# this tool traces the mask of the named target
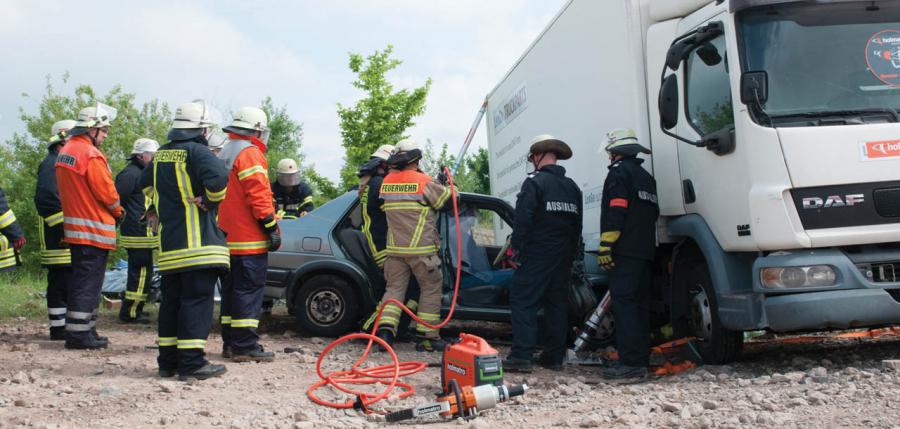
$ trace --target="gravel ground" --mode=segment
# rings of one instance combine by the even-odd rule
[[[502,425],[509,427],[681,427],[692,428],[797,427],[871,427],[900,428],[900,367],[893,370],[883,360],[900,359],[900,338],[853,340],[824,339],[814,344],[751,344],[742,361],[728,366],[705,366],[677,375],[626,386],[602,384],[593,368],[569,368],[561,373],[540,370],[526,376],[508,374],[507,382],[526,382],[533,388],[527,395],[484,413],[473,421],[433,420],[406,423],[402,426],[490,428]],[[47,341],[42,323],[24,320],[0,324],[0,427],[68,428],[95,427],[133,428],[149,426],[251,428],[355,428],[388,426],[354,411],[333,410],[313,405],[306,397],[306,388],[315,381],[315,355],[327,344],[325,339],[301,337],[288,329],[289,321],[283,317],[272,320],[262,342],[277,353],[277,361],[269,364],[227,363],[229,372],[222,378],[190,383],[159,379],[155,374],[154,327],[124,327],[107,318],[100,323],[101,333],[110,337],[111,348],[99,352],[65,351],[61,343]],[[402,409],[430,399],[440,381],[437,368],[430,368],[408,379],[419,392],[405,401],[392,398],[383,404],[387,409]],[[329,368],[348,367],[362,346],[349,345],[334,352]],[[415,353],[407,343],[398,347],[402,359],[438,362],[439,355]],[[211,360],[221,362],[219,336],[213,334],[207,347]],[[478,334],[502,338],[504,326]],[[285,347],[299,347],[300,352],[282,354]],[[382,354],[375,361],[387,362]]]

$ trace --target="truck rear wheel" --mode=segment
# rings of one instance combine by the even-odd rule
[[[723,327],[719,319],[716,297],[706,262],[701,256],[692,255],[681,263],[682,268],[676,268],[673,284],[673,299],[672,324],[676,338],[691,337],[697,338],[698,350],[706,364],[724,364],[735,360],[740,356],[743,345],[743,332],[729,330]]]
[[[347,333],[359,319],[359,304],[358,296],[343,278],[333,275],[319,275],[305,281],[294,300],[293,313],[301,330],[314,336],[334,337]]]

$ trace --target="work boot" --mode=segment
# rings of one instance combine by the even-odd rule
[[[638,381],[648,377],[648,369],[645,367],[628,366],[620,363],[604,369],[602,375],[604,379],[622,381]]]
[[[55,341],[60,341],[66,339],[65,331],[65,327],[50,327],[50,340]]]
[[[222,353],[221,354],[222,358],[229,359],[233,358],[233,352],[230,346],[226,345],[223,345]]]
[[[106,349],[109,343],[105,341],[100,341],[92,336],[88,336],[87,340],[81,341],[75,341],[67,339],[64,346],[66,349],[79,350],[89,350]]]
[[[175,369],[164,369],[160,368],[159,370],[158,368],[158,376],[161,378],[171,378],[175,376],[177,372]]]
[[[417,335],[415,349],[419,352],[443,352],[446,347],[447,343],[443,339],[437,338],[432,338],[418,337]]]
[[[533,362],[529,359],[523,359],[511,357],[508,357],[502,361],[502,366],[504,371],[508,372],[512,372],[531,373],[533,370]]]
[[[232,361],[237,362],[271,362],[275,360],[275,356],[273,352],[266,352],[261,345],[257,349],[247,352],[232,352]]]
[[[100,336],[95,328],[91,330],[91,333],[95,340],[100,341],[98,342],[108,343],[109,342],[108,337],[104,336]]]
[[[563,366],[562,362],[557,362],[539,358],[537,361],[538,365],[548,370],[555,371],[563,371]]]
[[[220,376],[227,372],[227,368],[224,365],[208,363],[207,364],[189,373],[179,375],[179,381],[187,381],[191,379],[204,380],[206,379]]]
[[[396,342],[405,343],[413,342],[417,339],[414,331],[408,329],[406,330],[402,330],[396,338]]]
[[[385,341],[389,346],[393,346],[395,337],[393,332],[389,330],[385,329],[379,329],[376,333],[377,337]]]

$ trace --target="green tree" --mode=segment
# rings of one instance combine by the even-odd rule
[[[465,157],[464,164],[467,170],[467,186],[466,191],[487,195],[491,193],[490,185],[489,164],[489,155],[486,148],[481,147],[473,154]]]
[[[394,48],[389,44],[385,50],[376,52],[366,58],[352,52],[349,56],[349,68],[359,77],[351,84],[365,93],[365,97],[349,108],[338,103],[338,112],[342,134],[342,144],[345,149],[345,164],[341,171],[342,190],[356,183],[356,170],[382,144],[393,144],[405,137],[404,133],[409,127],[414,125],[413,119],[425,112],[425,102],[431,86],[431,78],[427,79],[424,85],[410,91],[406,89],[396,90],[386,77],[387,73],[403,63],[399,59],[390,58]]]
[[[490,194],[490,184],[488,158],[488,151],[484,148],[479,148],[475,154],[466,154],[457,172],[453,176],[454,183],[459,191],[485,194]],[[448,166],[452,171],[456,164],[456,156],[450,154],[447,143],[442,143],[440,151],[436,153],[434,145],[429,139],[424,147],[420,168],[425,172],[433,176],[439,175],[441,166]]]
[[[166,104],[153,100],[137,106],[134,94],[126,92],[119,86],[112,88],[106,95],[100,96],[88,85],[77,85],[72,94],[63,94],[48,76],[45,91],[39,99],[37,112],[30,112],[20,107],[20,118],[25,124],[25,133],[16,133],[0,147],[0,163],[6,167],[0,170],[0,182],[9,197],[12,207],[25,231],[29,242],[23,253],[23,261],[28,269],[36,270],[39,265],[37,225],[39,218],[33,205],[37,168],[47,152],[46,142],[49,138],[52,124],[56,121],[64,119],[74,119],[81,108],[90,106],[99,101],[118,109],[117,116],[110,128],[110,132],[101,149],[107,157],[114,177],[123,167],[130,155],[133,142],[139,137],[150,137],[164,144],[166,134],[171,124],[171,112]],[[68,84],[68,75],[64,74],[61,80],[61,86]],[[114,254],[109,260],[114,261],[121,254]],[[22,94],[25,98],[30,99],[29,94]]]

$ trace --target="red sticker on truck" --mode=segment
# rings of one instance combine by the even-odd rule
[[[861,153],[863,160],[867,160],[891,158],[895,158],[900,157],[900,140],[888,140],[886,141],[882,141],[866,142],[861,144]]]
[[[882,30],[870,37],[866,45],[866,60],[868,68],[873,75],[886,84],[892,87],[900,87],[900,30],[891,30]]]

